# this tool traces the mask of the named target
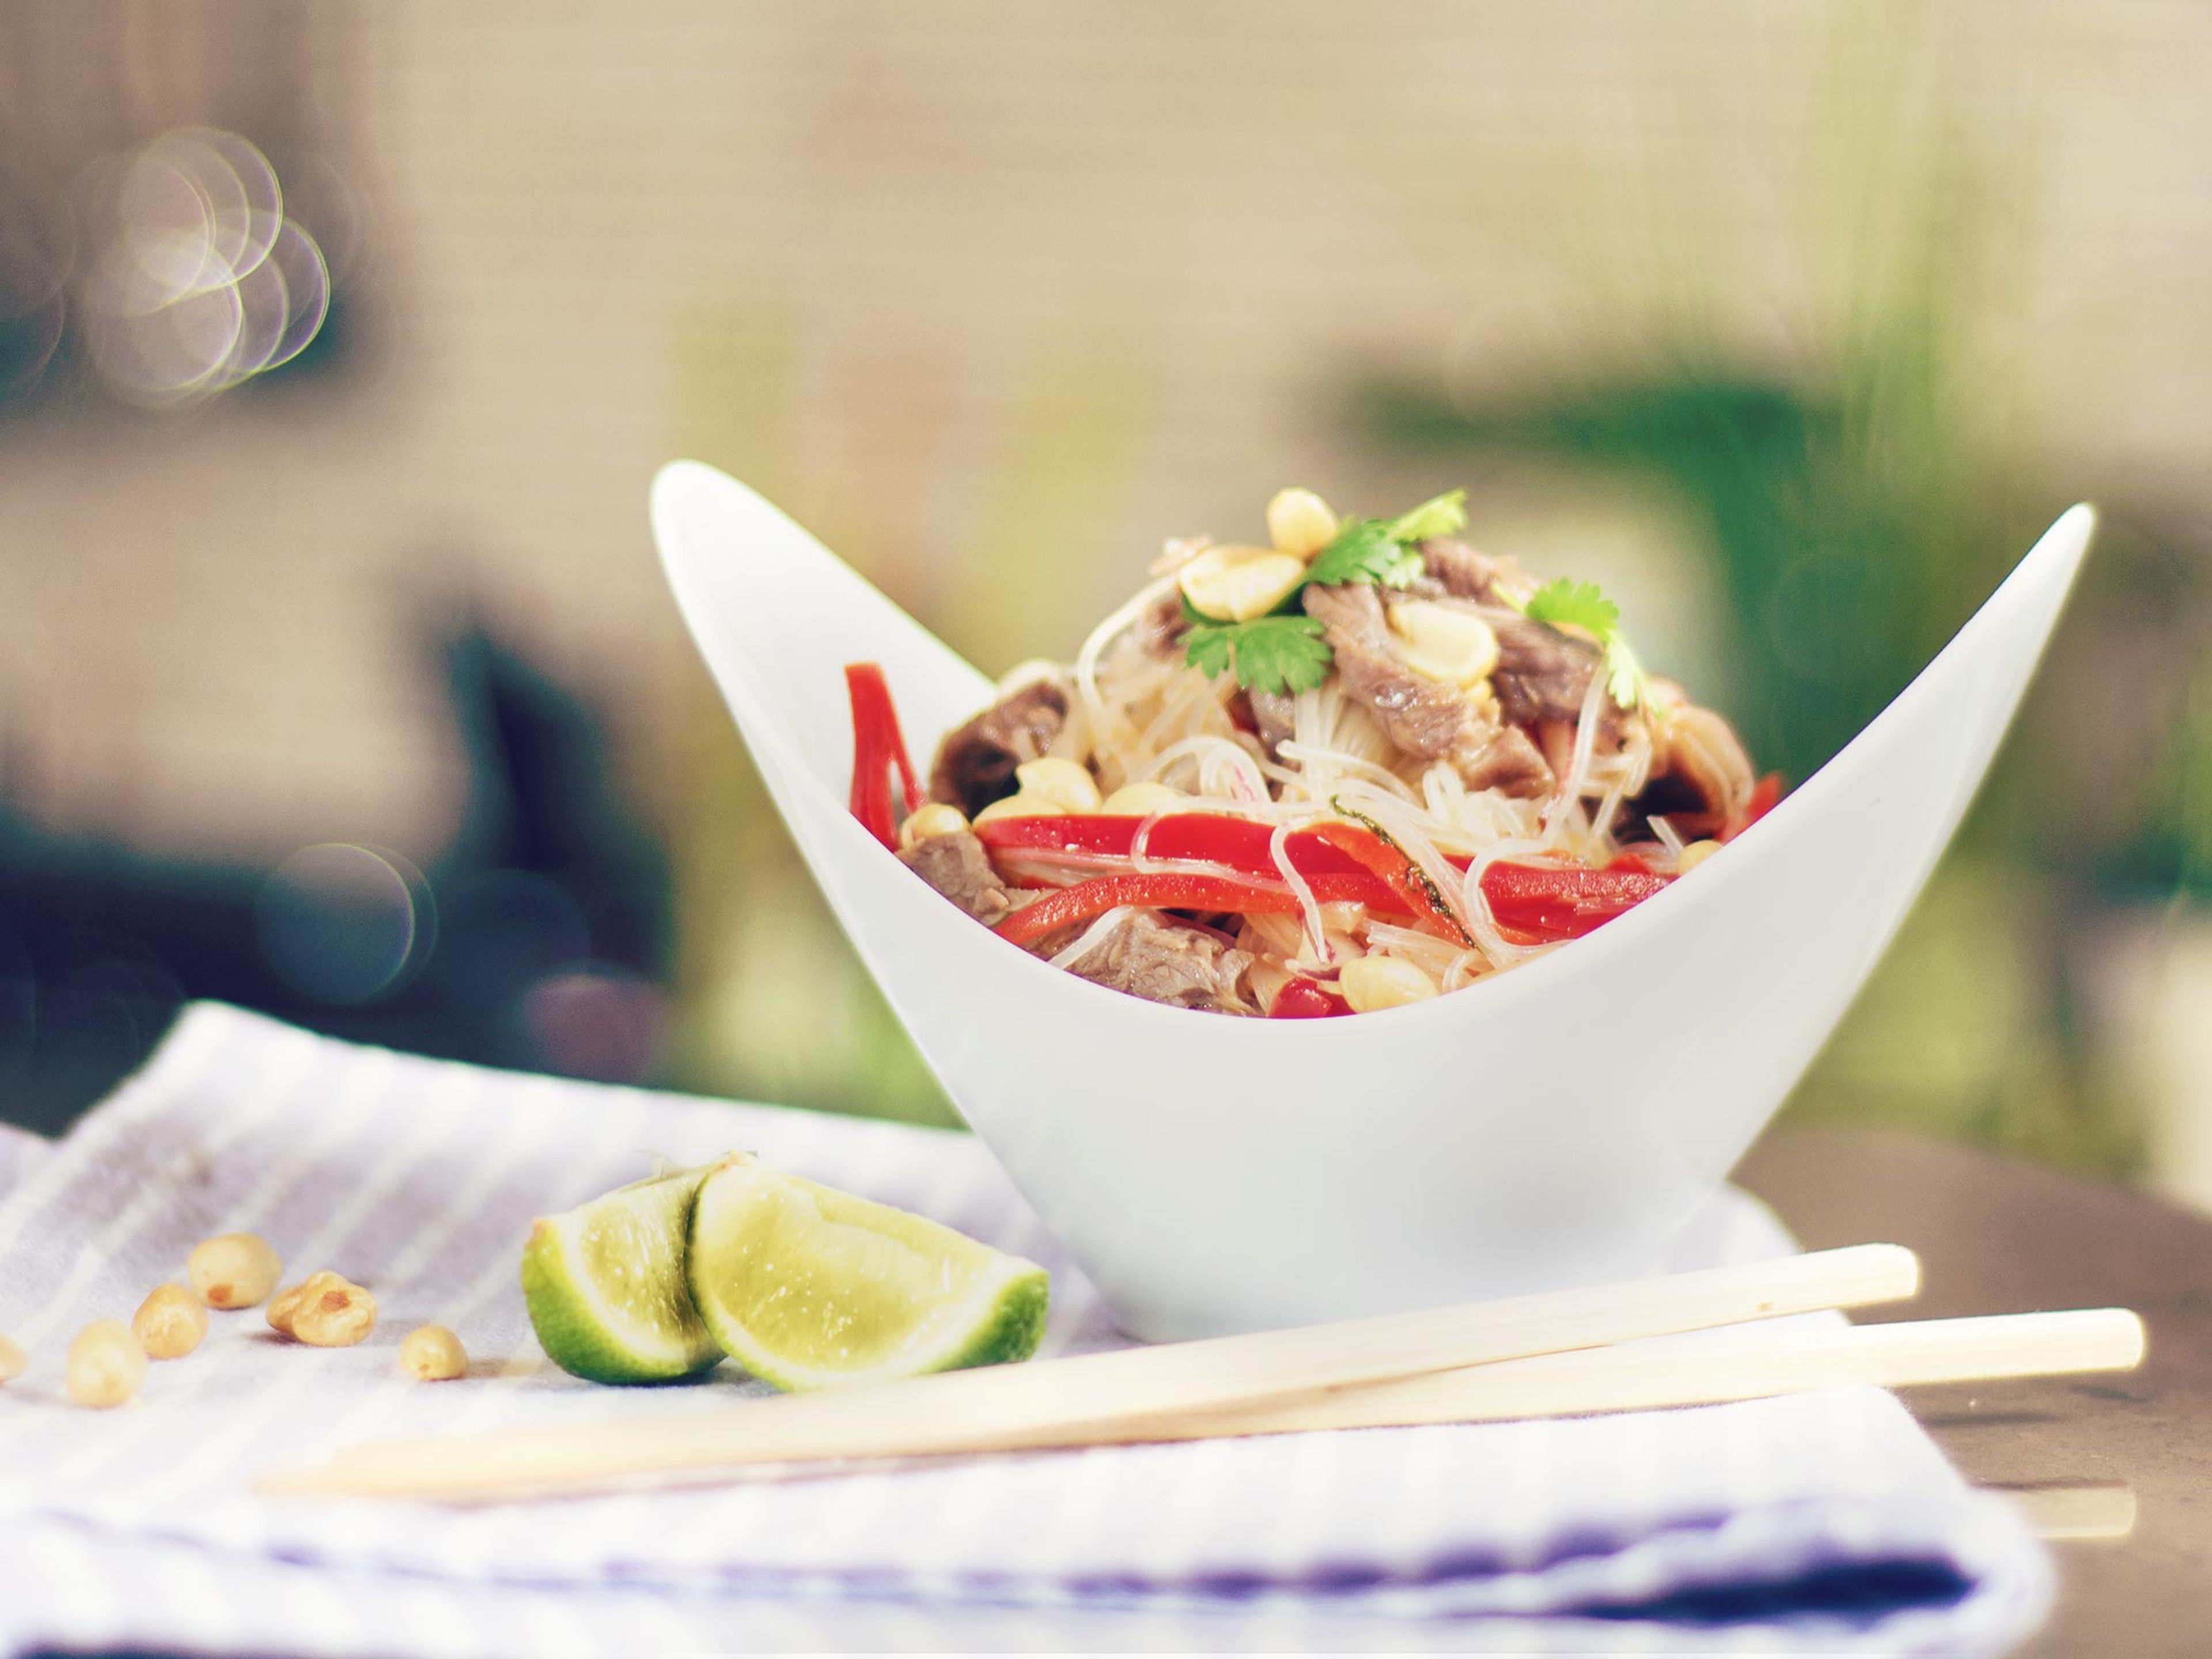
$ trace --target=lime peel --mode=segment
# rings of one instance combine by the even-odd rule
[[[692,1300],[717,1343],[750,1373],[787,1391],[839,1388],[1029,1358],[1042,1335],[1048,1304],[1048,1274],[1035,1263],[992,1249],[924,1218],[749,1164],[717,1168],[702,1181],[693,1207],[687,1263]]]
[[[691,1303],[683,1267],[691,1212],[702,1182],[714,1171],[745,1160],[735,1155],[713,1165],[671,1173],[630,1184],[562,1214],[535,1221],[521,1257],[521,1282],[531,1321],[547,1356],[571,1375],[605,1383],[668,1382],[698,1375],[717,1364],[722,1354]]]

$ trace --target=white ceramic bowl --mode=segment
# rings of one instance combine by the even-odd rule
[[[1053,969],[954,909],[874,842],[846,812],[852,750],[842,665],[880,661],[919,760],[991,697],[991,684],[757,494],[711,468],[684,461],[664,469],[653,490],[653,529],[678,603],[791,831],[853,941],[953,1101],[1137,1335],[1173,1338],[1349,1316],[1629,1276],[1644,1270],[1724,1178],[1833,1029],[1917,895],[1979,783],[2060,611],[2094,523],[2086,507],[2065,514],[1940,656],[1858,738],[1719,857],[1595,933],[1470,989],[1407,1008],[1334,1021],[1247,1021],[1149,1004]]]

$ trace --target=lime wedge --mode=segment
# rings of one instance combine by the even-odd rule
[[[992,1249],[935,1222],[752,1164],[717,1168],[704,1182],[693,1210],[688,1267],[693,1300],[721,1348],[753,1375],[791,1392],[847,1386],[1029,1358],[1043,1333],[1049,1275],[1033,1262]]]
[[[680,1379],[711,1368],[721,1355],[691,1303],[685,1284],[684,1258],[689,1223],[702,1182],[718,1164],[632,1183],[561,1215],[535,1221],[521,1258],[521,1281],[530,1317],[544,1352],[562,1369],[587,1380],[614,1384]]]

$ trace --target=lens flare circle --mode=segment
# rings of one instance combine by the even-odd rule
[[[313,342],[327,316],[331,296],[330,268],[313,235],[285,216],[283,187],[269,157],[244,137],[219,128],[193,127],[167,131],[134,153],[88,167],[77,191],[100,229],[87,273],[75,287],[94,367],[112,392],[133,402],[157,407],[211,396],[289,361]]]
[[[360,843],[332,842],[304,847],[287,858],[264,881],[255,902],[258,931],[264,959],[274,974],[291,989],[317,1002],[343,1006],[364,1004],[387,994],[404,982],[428,956],[435,939],[436,907],[422,872],[398,854]]]

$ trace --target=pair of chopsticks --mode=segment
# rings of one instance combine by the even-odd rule
[[[323,1465],[264,1479],[264,1492],[480,1500],[597,1489],[657,1478],[696,1480],[755,1466],[915,1457],[1344,1428],[1520,1419],[1714,1403],[1847,1384],[1893,1386],[2131,1369],[2142,1358],[2145,1333],[2135,1313],[2104,1309],[1855,1327],[1759,1327],[1777,1316],[1910,1299],[1920,1287],[1917,1258],[1897,1245],[1868,1244],[1632,1282],[1347,1322],[945,1374],[850,1392],[754,1399],[635,1419],[368,1443],[343,1449]],[[1702,1343],[1655,1343],[1648,1340],[1739,1325],[1747,1328]]]

